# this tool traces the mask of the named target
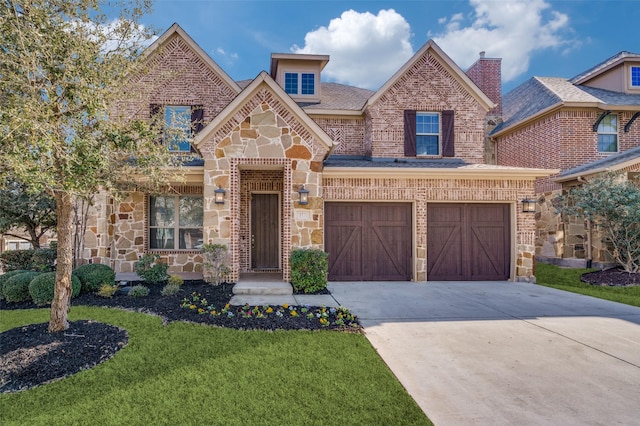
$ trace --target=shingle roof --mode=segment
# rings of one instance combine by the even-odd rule
[[[610,169],[619,164],[628,162],[628,161],[636,159],[640,162],[640,146],[591,162],[579,166],[565,171],[558,175],[557,179],[560,180],[569,176],[580,175],[588,175],[597,171]]]
[[[384,158],[376,157],[376,158],[357,156],[332,155],[324,161],[324,167],[361,167],[374,168],[378,167],[409,168],[457,168],[470,165],[459,158],[428,159]]]
[[[297,102],[306,111],[312,112],[314,110],[353,110],[358,111],[362,109],[367,101],[375,92],[371,90],[335,83],[321,82],[321,98],[320,102],[310,103]],[[253,80],[242,80],[235,83],[243,89],[250,84]]]
[[[588,78],[592,76],[597,74],[611,65],[623,59],[628,58],[636,58],[640,59],[640,54],[626,51],[622,51],[600,63],[576,76],[569,80],[572,84]]]
[[[506,128],[560,102],[559,96],[542,83],[539,79],[534,77],[522,84],[503,96],[503,121],[491,133],[495,133],[502,129]]]
[[[564,103],[581,103],[585,104],[592,103],[594,107],[603,105],[620,106],[636,106],[640,107],[640,94],[628,94],[573,84],[568,79],[553,77],[534,77],[506,94],[503,98],[503,121],[491,132],[494,134],[537,114],[555,105],[560,105]]]
[[[300,103],[304,110],[323,109],[350,110],[361,110],[364,106],[366,102],[375,92],[371,90],[335,83],[321,82],[321,99],[320,103],[310,103],[308,104]]]

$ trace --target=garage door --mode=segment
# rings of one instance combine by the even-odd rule
[[[329,281],[370,281],[411,280],[412,220],[412,208],[410,203],[358,203],[333,202],[325,204],[325,249],[329,255]]]
[[[430,204],[427,209],[427,276],[429,280],[504,280],[509,278],[510,258],[510,232],[509,205],[503,204]]]

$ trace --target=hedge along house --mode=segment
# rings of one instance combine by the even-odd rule
[[[186,181],[171,188],[166,194],[133,193],[119,203],[107,198],[97,205],[92,227],[87,236],[87,258],[112,265],[118,273],[132,272],[135,261],[146,252],[159,253],[169,265],[171,273],[198,274],[202,269],[199,247],[204,243],[226,244],[232,255],[231,281],[238,282],[241,273],[268,271],[280,273],[284,282],[290,278],[289,255],[294,248],[317,248],[329,252],[329,280],[443,280],[530,279],[533,275],[535,216],[522,210],[522,200],[533,197],[535,179],[558,171],[485,165],[486,113],[497,106],[433,41],[429,41],[377,92],[320,80],[322,70],[329,60],[327,55],[272,54],[270,74],[264,71],[251,81],[234,82],[176,23],[147,50],[150,71],[136,82],[141,94],[126,106],[132,116],[147,118],[159,110],[188,115],[201,124],[192,145],[179,148],[199,157],[188,164]],[[500,79],[483,74],[483,58],[469,70],[479,84]],[[495,61],[485,68],[495,74]]]

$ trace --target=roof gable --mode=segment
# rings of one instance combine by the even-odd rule
[[[236,94],[240,93],[241,89],[235,81],[201,48],[177,23],[175,23],[142,53],[146,60],[151,60],[155,54],[159,53],[164,45],[175,36],[179,37],[208,68],[215,74]]]
[[[574,84],[584,84],[590,80],[604,73],[628,60],[640,61],[640,54],[626,51],[622,51],[574,77],[569,81]]]
[[[264,70],[225,108],[194,138],[194,145],[204,154],[208,151],[214,150],[217,144],[245,122],[247,118],[256,114],[256,110],[262,106],[268,106],[276,112],[276,119],[282,120],[299,136],[306,142],[314,160],[323,160],[335,146],[332,140],[284,91]]]
[[[430,40],[418,51],[379,89],[369,98],[365,107],[373,104],[388,91],[412,69],[419,61],[424,60],[426,56],[431,55],[461,84],[482,106],[487,112],[495,105],[463,71],[433,40]]]

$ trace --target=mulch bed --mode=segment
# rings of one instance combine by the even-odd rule
[[[604,286],[611,286],[622,287],[640,285],[640,273],[630,273],[626,272],[621,268],[613,268],[607,270],[597,271],[584,274],[580,277],[582,281],[593,285]]]
[[[48,334],[47,323],[19,327],[0,333],[0,392],[5,393],[30,389],[35,386],[63,378],[94,366],[109,359],[128,343],[128,336],[125,330],[95,321],[73,321],[64,333]],[[213,286],[200,281],[187,281],[177,295],[161,296],[162,285],[151,285],[149,296],[138,298],[130,297],[120,291],[110,299],[91,294],[83,294],[72,300],[72,306],[94,306],[119,308],[161,316],[164,324],[174,321],[184,321],[238,329],[292,330],[301,329],[329,329],[361,332],[357,320],[350,326],[336,326],[322,327],[318,321],[310,321],[302,315],[298,317],[270,315],[264,318],[246,318],[240,315],[228,316],[215,316],[197,313],[197,311],[181,307],[183,300],[191,298],[192,293],[196,293],[218,311],[224,308],[232,296],[232,285]],[[10,303],[0,299],[0,310],[29,309],[36,307],[32,302]],[[242,307],[230,307],[237,312]]]

